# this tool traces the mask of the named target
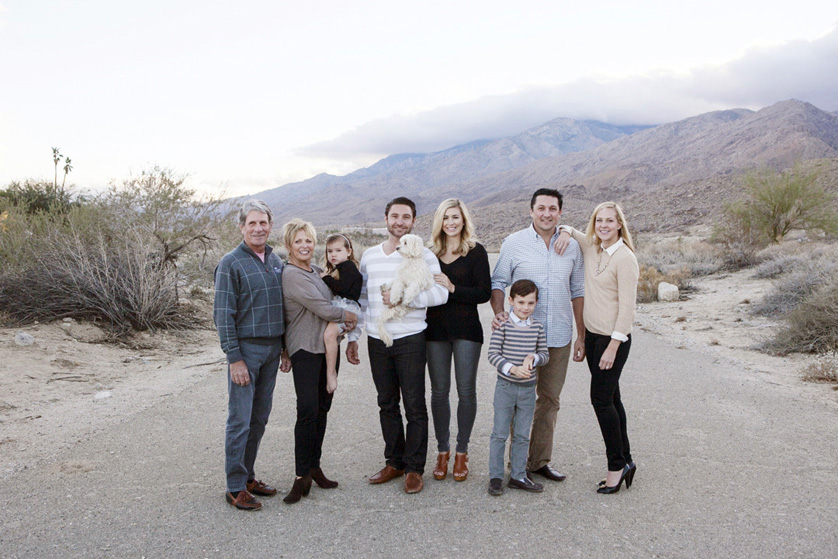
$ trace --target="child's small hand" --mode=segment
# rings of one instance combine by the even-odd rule
[[[527,371],[531,372],[534,368],[533,363],[534,365],[535,356],[534,354],[530,354],[525,357],[525,358],[522,365]]]
[[[532,377],[532,372],[528,370],[522,366],[513,366],[509,371],[510,376],[523,379],[527,379]]]

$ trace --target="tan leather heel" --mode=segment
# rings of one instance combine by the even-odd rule
[[[450,452],[438,453],[437,461],[436,465],[433,471],[433,475],[436,480],[444,480],[447,475],[448,463],[450,455]]]
[[[456,481],[465,481],[469,472],[468,465],[468,453],[456,453],[453,469],[453,476]]]

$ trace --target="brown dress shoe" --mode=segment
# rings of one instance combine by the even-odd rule
[[[394,468],[387,464],[384,468],[369,478],[369,484],[382,484],[401,476],[404,474],[404,470],[399,470]]]
[[[277,493],[276,489],[266,484],[259,480],[254,479],[246,484],[247,491],[253,494],[261,496],[273,496]]]
[[[405,493],[412,494],[420,492],[424,486],[422,475],[416,472],[408,472],[405,479]]]
[[[448,460],[449,462],[450,452],[440,452],[438,455],[436,465],[433,471],[433,477],[437,480],[444,480],[447,476]]]
[[[254,498],[246,489],[239,492],[237,497],[233,497],[232,493],[228,492],[226,494],[226,501],[230,504],[241,510],[257,510],[261,508],[261,503]]]
[[[453,469],[453,476],[456,481],[465,481],[469,472],[468,465],[468,453],[456,453]]]

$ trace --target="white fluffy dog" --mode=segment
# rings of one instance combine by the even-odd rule
[[[398,269],[394,281],[390,284],[381,285],[382,292],[390,288],[390,301],[392,306],[384,307],[377,323],[380,338],[388,348],[393,345],[393,339],[386,327],[386,322],[403,318],[411,309],[408,305],[419,293],[431,288],[434,284],[433,276],[423,254],[423,242],[420,236],[407,234],[401,237],[399,245],[397,249],[403,260]]]

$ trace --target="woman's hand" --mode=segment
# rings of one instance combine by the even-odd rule
[[[601,357],[599,364],[599,368],[602,370],[609,370],[613,367],[620,341],[612,338],[609,344]]]
[[[559,255],[563,255],[570,243],[571,235],[566,231],[561,231],[554,245],[554,249]]]
[[[455,287],[446,274],[442,273],[437,273],[439,274],[434,274],[434,279],[436,283],[441,285],[445,287],[450,293],[454,293]]]

